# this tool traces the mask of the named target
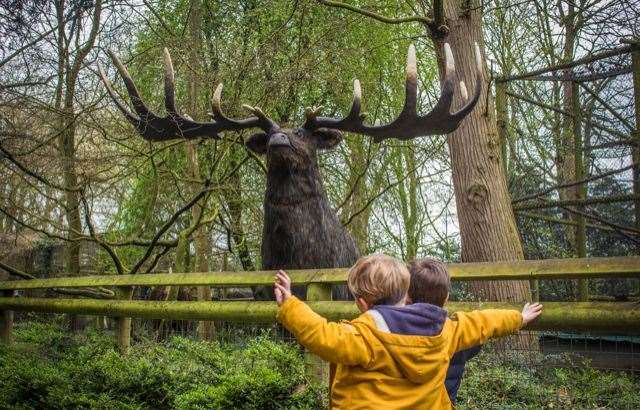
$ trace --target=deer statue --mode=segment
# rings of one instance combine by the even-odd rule
[[[169,52],[164,50],[165,69],[164,82],[166,116],[161,117],[149,110],[142,100],[128,72],[116,55],[109,53],[127,89],[135,113],[131,112],[118,98],[103,70],[99,67],[101,77],[109,94],[118,108],[144,139],[151,141],[162,141],[174,139],[218,138],[221,132],[256,128],[262,130],[245,140],[246,148],[257,154],[266,155],[267,179],[264,201],[264,220],[261,253],[263,270],[348,267],[353,264],[359,255],[354,240],[340,222],[329,202],[323,186],[317,161],[317,151],[328,150],[341,143],[343,131],[369,136],[377,143],[389,138],[406,140],[421,136],[450,133],[455,130],[478,101],[481,90],[481,60],[479,48],[476,43],[477,72],[474,92],[469,100],[464,82],[460,82],[460,91],[466,103],[457,111],[451,112],[456,77],[453,56],[449,45],[445,43],[445,73],[441,86],[441,96],[432,111],[422,116],[417,113],[417,65],[414,45],[409,47],[406,69],[405,100],[404,106],[396,119],[388,124],[371,126],[364,123],[365,115],[361,113],[361,87],[357,78],[353,84],[353,99],[350,111],[344,118],[320,117],[320,109],[306,108],[304,125],[296,128],[282,127],[266,116],[260,108],[243,105],[253,116],[242,119],[233,119],[226,116],[221,109],[222,84],[218,85],[212,97],[212,122],[198,122],[185,115],[179,114],[175,104],[174,72]],[[347,295],[346,286],[334,288],[333,297],[343,300]],[[262,290],[263,294],[254,296],[258,299],[270,299],[270,290]]]

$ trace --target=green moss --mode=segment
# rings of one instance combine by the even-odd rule
[[[508,280],[590,278],[640,278],[640,257],[636,256],[619,257],[577,258],[516,261],[448,264],[448,269],[453,280]],[[221,286],[236,286],[269,285],[273,283],[274,271],[257,271],[255,272],[221,272],[214,275],[207,273],[193,273],[118,275],[50,278],[43,279],[4,281],[0,283],[0,289],[29,289],[63,287],[128,286],[158,286],[163,285],[196,286],[200,285]],[[349,270],[343,267],[332,269],[289,270],[293,283],[302,284],[316,283],[335,284],[345,284]],[[186,253],[182,240],[178,254]],[[178,255],[178,261],[184,258]]]
[[[0,309],[41,312],[68,313],[122,317],[134,317],[158,319],[214,320],[243,322],[250,317],[252,322],[271,323],[275,321],[277,306],[274,302],[239,301],[231,303],[222,302],[112,300],[40,298],[0,298]],[[531,330],[546,330],[604,332],[622,334],[640,334],[640,308],[636,303],[626,302],[545,302],[543,315],[527,327]],[[350,319],[359,315],[354,302],[336,301],[309,302],[309,306],[318,313],[331,320]],[[449,302],[446,308],[451,312],[495,308],[520,310],[522,305],[518,303],[494,302]]]

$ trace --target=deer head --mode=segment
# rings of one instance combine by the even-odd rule
[[[242,106],[254,116],[238,120],[227,117],[221,110],[222,83],[217,86],[212,99],[212,122],[198,122],[177,112],[175,104],[174,70],[168,50],[164,50],[165,73],[164,84],[166,116],[161,117],[149,110],[142,100],[133,81],[124,66],[114,53],[109,54],[125,84],[135,113],[133,113],[120,101],[101,67],[99,69],[102,80],[115,104],[145,140],[158,141],[182,138],[219,138],[219,133],[226,131],[237,131],[257,127],[263,131],[253,135],[245,141],[246,147],[256,153],[266,155],[269,165],[302,168],[315,163],[316,151],[335,147],[342,139],[342,130],[369,136],[377,143],[389,138],[406,140],[421,136],[450,133],[456,129],[464,118],[474,107],[481,92],[481,60],[479,48],[476,43],[476,58],[477,70],[474,94],[469,100],[464,82],[460,81],[460,90],[465,103],[458,111],[451,112],[455,83],[455,68],[453,56],[449,45],[445,42],[445,74],[442,81],[440,98],[432,110],[425,115],[419,115],[416,110],[417,96],[417,65],[414,45],[409,46],[406,69],[405,98],[404,106],[396,119],[388,124],[371,126],[364,124],[365,115],[361,111],[361,88],[359,80],[353,80],[353,101],[349,113],[343,118],[321,117],[319,108],[306,108],[304,125],[294,129],[281,127],[265,115],[259,107]]]

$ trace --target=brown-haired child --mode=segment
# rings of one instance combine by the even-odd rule
[[[437,306],[442,308],[448,299],[450,286],[450,276],[445,264],[435,259],[429,258],[424,258],[409,263],[408,268],[411,276],[407,302],[407,304],[418,303],[425,303]],[[478,354],[482,347],[478,345],[455,353],[450,360],[445,380],[445,386],[451,402],[455,404],[457,400],[457,395],[463,376],[466,362]]]

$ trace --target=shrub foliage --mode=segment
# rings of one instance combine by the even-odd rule
[[[0,347],[0,409],[58,409],[81,408],[104,409],[228,409],[232,408],[253,409],[309,409],[324,408],[326,389],[311,383],[305,377],[304,362],[299,350],[291,345],[274,341],[266,336],[251,339],[241,348],[237,346],[195,341],[181,337],[174,337],[164,343],[137,342],[127,356],[120,355],[113,343],[113,337],[91,332],[85,335],[70,336],[64,329],[55,325],[31,322],[22,324],[16,328],[16,342],[13,347]]]
[[[201,342],[181,337],[174,337],[163,343],[138,341],[126,357],[119,354],[113,342],[113,336],[90,331],[83,335],[71,335],[59,325],[25,321],[15,328],[16,343],[10,347],[0,345],[0,409],[242,409],[327,409],[327,387],[311,383],[306,377],[303,357],[297,347],[273,340],[267,335],[247,339],[244,345]],[[576,363],[577,367],[559,367],[567,364],[566,359],[546,357],[527,354],[527,358],[517,355],[494,352],[487,348],[481,355],[469,362],[458,397],[458,409],[521,409],[525,408],[626,409],[636,408],[640,400],[640,378],[621,372],[595,371],[586,364]]]
[[[621,371],[605,371],[594,369],[586,362],[572,361],[570,357],[536,355],[528,352],[525,357],[521,354],[508,354],[486,351],[468,363],[459,393],[457,410],[494,409],[508,410],[525,409],[637,409],[640,402],[640,377]]]

